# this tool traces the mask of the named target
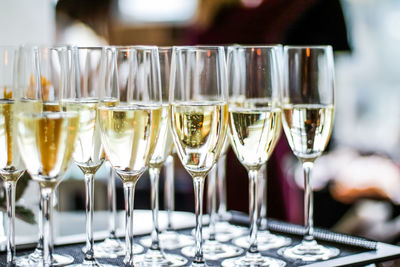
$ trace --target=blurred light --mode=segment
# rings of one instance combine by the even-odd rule
[[[395,39],[400,39],[400,30],[399,32],[400,24],[400,11],[399,9],[395,9],[387,12],[389,13],[385,15],[386,19],[384,20],[384,24],[382,28],[382,30],[387,32],[389,36]]]
[[[247,8],[255,8],[259,6],[264,1],[262,0],[241,0],[242,5]]]
[[[161,22],[186,22],[192,19],[196,11],[198,0],[119,0],[118,5],[118,10],[123,21],[130,22],[144,23]]]

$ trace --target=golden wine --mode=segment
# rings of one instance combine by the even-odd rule
[[[16,112],[36,113],[50,109],[55,112],[56,108],[54,103],[44,103],[38,100],[23,98],[17,101],[12,99],[4,99],[0,100],[0,172],[4,180],[17,180],[22,172],[23,166],[19,153],[16,140],[16,121],[15,116]]]
[[[25,164],[27,170],[31,175],[34,180],[38,181],[41,187],[54,187],[62,176],[67,168],[71,158],[75,141],[79,126],[79,118],[77,113],[53,112],[44,112],[36,114],[23,113],[17,114],[17,127],[18,131],[17,135],[18,145],[21,152],[21,156]]]
[[[17,145],[16,140],[16,123],[15,118],[16,106],[14,100],[10,99],[0,99],[0,173],[2,178],[7,181],[14,181],[18,179],[23,170]]]
[[[117,106],[119,104],[119,100],[115,98],[106,98],[108,99],[104,99],[100,101],[100,105],[102,106],[113,107]]]
[[[280,108],[264,107],[253,107],[249,108],[235,107],[229,107],[229,121],[231,141],[232,146],[235,153],[240,162],[248,169],[257,169],[268,160],[275,146],[280,124],[280,117],[281,113]]]
[[[18,100],[17,99],[18,110],[19,112],[32,113],[37,113],[42,111],[43,109],[43,102],[35,99],[23,98]]]
[[[172,147],[173,142],[169,127],[169,105],[163,105],[161,109],[154,110],[153,119],[153,123],[155,126],[156,141],[153,145],[149,162],[150,167],[160,168],[163,164],[167,157],[171,153]]]
[[[159,107],[140,105],[128,105],[126,106],[116,106],[114,107],[102,106],[98,108],[102,142],[108,159],[123,181],[130,182],[136,182],[142,173],[146,170],[150,155],[151,145],[155,140],[151,138],[157,135],[152,133],[153,131],[152,117],[153,113],[156,109],[160,109]]]
[[[97,121],[97,112],[98,100],[94,99],[92,100],[79,100],[63,101],[62,104],[63,111],[76,111],[79,115],[79,130],[73,154],[73,158],[76,164],[85,172],[95,173],[103,161],[101,157],[102,150],[100,134],[100,130]]]
[[[61,111],[60,106],[61,105],[57,102],[43,102],[43,106],[42,111],[47,112],[59,112]]]
[[[58,102],[50,102],[38,100],[36,99],[23,98],[17,101],[18,105],[18,110],[19,112],[32,113],[47,112],[45,111],[53,112],[57,112],[61,111],[60,106]]]
[[[101,100],[99,106],[104,105],[108,107],[114,107],[118,105],[119,103],[119,99],[113,98],[108,98]],[[104,160],[108,160],[105,153],[103,145],[102,146],[101,159]],[[98,118],[100,117],[98,116],[97,116]]]
[[[297,104],[295,105],[285,105],[283,108],[283,124],[285,133],[289,144],[294,154],[303,161],[314,161],[319,156],[320,156],[325,149],[330,137],[333,125],[334,111],[334,105],[304,104]]]
[[[214,164],[220,153],[223,145],[226,133],[228,118],[228,105],[223,102],[213,102],[196,102],[173,104],[171,106],[171,121],[173,137],[178,154],[186,170],[193,176],[205,176]]]

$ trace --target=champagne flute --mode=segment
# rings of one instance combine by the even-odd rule
[[[164,248],[173,249],[181,248],[185,246],[194,245],[194,240],[190,235],[181,234],[174,230],[172,223],[172,219],[174,208],[174,192],[175,194],[174,185],[174,155],[176,151],[173,146],[173,142],[171,133],[170,124],[169,123],[168,130],[168,134],[171,139],[172,143],[172,147],[168,156],[164,163],[165,184],[164,189],[164,196],[165,194],[164,202],[166,206],[167,212],[167,229],[161,233],[160,240],[161,238],[161,243]],[[160,70],[161,74],[161,83],[163,88],[169,88],[170,75],[171,69],[171,62],[173,47],[159,47]]]
[[[151,185],[151,200],[152,218],[153,222],[151,236],[151,244],[147,251],[144,255],[142,263],[143,266],[184,266],[187,262],[186,258],[175,254],[165,254],[160,244],[160,240],[159,236],[160,234],[158,218],[159,208],[159,177],[161,168],[172,149],[172,138],[170,134],[169,123],[169,107],[168,103],[169,91],[169,87],[166,87],[166,83],[159,83],[163,85],[161,89],[162,102],[161,115],[158,122],[158,130],[157,137],[153,145],[154,147],[151,153],[149,163],[149,170]],[[163,72],[170,72],[163,67]],[[160,73],[160,78],[165,76]]]
[[[124,263],[128,266],[133,266],[137,263],[134,258],[133,235],[133,221],[134,191],[136,183],[147,168],[150,157],[156,143],[159,124],[162,112],[158,51],[157,47],[146,46],[144,47],[108,47],[103,50],[102,61],[102,89],[101,104],[98,109],[102,143],[107,157],[115,170],[122,180],[125,194],[126,226],[125,246],[126,252]]]
[[[57,61],[57,54],[63,55],[64,52],[57,52],[57,49],[65,49],[65,47],[57,47],[49,48],[43,47],[25,46],[20,49],[18,64],[18,75],[17,86],[19,94],[18,99],[18,105],[26,112],[55,112],[60,111],[59,103],[54,99],[57,99],[61,90],[59,81],[61,77],[65,76],[60,69],[55,69],[50,67],[52,60]],[[39,226],[38,237],[38,243],[34,252],[30,254],[22,256],[16,258],[16,264],[19,266],[32,266],[39,265],[43,258],[43,246],[42,211],[41,199],[39,205],[38,228]],[[74,259],[70,256],[53,253],[52,266],[62,266],[72,263]],[[41,64],[44,75],[35,79],[34,73],[36,73],[36,64]],[[41,91],[35,88],[35,86],[41,86],[44,91],[43,98]],[[51,94],[52,98],[48,98]],[[41,84],[36,84],[38,82]]]
[[[86,226],[86,245],[84,253],[84,260],[82,263],[73,265],[78,267],[91,266],[101,266],[95,259],[94,254],[93,220],[94,192],[94,175],[103,163],[102,150],[97,115],[97,108],[99,101],[100,66],[102,51],[102,47],[72,47],[68,49],[70,62],[69,67],[70,75],[69,86],[63,92],[61,103],[63,111],[69,112],[72,111],[79,114],[79,129],[73,155],[74,163],[80,168],[84,175],[85,185]]]
[[[171,134],[168,112],[169,83],[172,52],[173,47],[159,47],[160,77],[163,101],[163,113],[160,132],[162,133],[157,143],[153,154],[150,161],[150,176],[152,176],[152,168],[162,168],[161,163],[164,167],[166,176],[165,185],[165,203],[169,208],[167,218],[167,233],[163,232],[159,235],[159,241],[156,240],[157,238],[153,222],[153,232],[149,237],[145,237],[140,240],[141,244],[147,247],[156,247],[158,242],[163,249],[174,249],[193,244],[193,239],[189,236],[178,233],[172,229],[171,215],[174,204],[174,200],[173,196],[174,192],[174,176],[173,147],[173,142]],[[155,202],[152,201],[153,218],[158,216],[158,200]],[[155,193],[154,189],[157,188],[157,193],[154,195],[158,198],[158,177],[157,180],[156,187],[152,181],[152,195]],[[178,261],[174,260],[174,256],[171,258],[168,254],[168,258],[178,264],[182,258],[178,257]],[[160,171],[156,171],[157,177]],[[157,204],[157,209],[154,208]]]
[[[285,236],[272,234],[267,228],[267,207],[266,203],[267,199],[267,175],[266,171],[267,167],[268,159],[262,165],[258,172],[258,184],[256,185],[258,192],[257,211],[259,214],[257,221],[258,226],[257,237],[257,246],[259,251],[265,251],[273,248],[277,248],[290,245],[291,239]],[[276,49],[274,53],[276,54],[275,68],[278,70],[275,79],[275,86],[278,88],[282,88],[282,45],[275,45]],[[270,146],[270,152],[268,158],[270,157],[281,135],[282,128],[281,123],[281,116],[278,116],[275,131],[275,135]],[[245,248],[249,247],[249,237],[243,236],[235,239],[233,243],[238,246]],[[240,46],[234,46],[229,49],[232,49],[232,55],[236,55],[234,49],[240,48]],[[232,86],[236,86],[233,83]],[[237,88],[232,90],[238,90]]]
[[[228,50],[229,86],[230,84],[229,124],[231,144],[238,159],[248,171],[249,178],[250,212],[250,233],[249,240],[247,245],[248,249],[245,255],[240,257],[224,260],[221,266],[286,266],[284,261],[261,255],[258,249],[257,239],[258,229],[258,206],[259,202],[258,191],[258,173],[260,168],[268,159],[273,151],[275,140],[277,136],[277,129],[280,125],[281,108],[280,108],[279,67],[278,63],[281,46],[243,46]]]
[[[196,238],[195,251],[192,266],[205,266],[206,264],[203,253],[202,240],[202,206],[204,181],[207,175],[218,159],[225,138],[228,118],[227,111],[226,65],[223,47],[211,47],[200,46],[196,47],[178,47],[174,48],[171,67],[170,94],[170,104],[171,126],[175,147],[182,164],[193,178],[195,199],[196,229],[195,240]]]
[[[13,266],[15,263],[16,248],[15,243],[15,195],[16,185],[18,180],[24,172],[24,168],[20,158],[19,152],[17,148],[16,135],[16,120],[15,115],[17,106],[15,102],[18,94],[16,84],[18,74],[16,70],[19,51],[18,46],[0,46],[0,134],[0,176],[4,183],[6,199],[7,219],[7,265]]]
[[[304,204],[305,215],[304,219],[305,227],[305,234],[301,243],[295,246],[281,249],[279,253],[288,258],[310,261],[324,260],[339,255],[339,249],[318,244],[313,238],[313,198],[310,180],[310,173],[316,159],[323,153],[331,135],[334,113],[334,68],[332,46],[285,46],[284,51],[284,66],[285,70],[284,89],[282,98],[284,131],[289,144],[296,157],[302,162],[304,174],[304,183],[305,187]]]
[[[66,170],[70,161],[79,125],[79,118],[76,112],[45,111],[49,109],[56,110],[60,108],[59,101],[61,92],[66,88],[67,76],[67,63],[66,48],[33,48],[28,50],[25,64],[31,66],[26,69],[29,77],[30,84],[29,88],[23,88],[25,97],[18,101],[17,128],[17,140],[20,153],[25,166],[34,181],[38,182],[40,190],[42,218],[40,222],[43,235],[43,256],[40,261],[32,264],[39,266],[54,266],[52,217],[53,199],[54,189],[60,181],[63,174]]]

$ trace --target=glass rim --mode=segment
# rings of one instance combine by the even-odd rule
[[[42,45],[28,44],[25,44],[18,46],[23,49],[56,49],[68,49],[68,48],[73,46],[69,45]]]
[[[224,50],[224,46],[219,46],[221,45],[216,46],[204,45],[195,45],[191,46],[173,46],[173,49],[176,50],[187,50],[185,51],[193,50],[197,50],[201,51],[212,50],[218,51],[219,50]]]
[[[64,52],[68,51],[68,47],[66,46],[32,46],[30,47],[20,47],[23,49],[30,49],[35,50],[39,52],[46,51],[46,50],[51,51]]]
[[[101,50],[105,47],[103,46],[71,46],[67,48],[70,49],[75,49],[73,48],[80,50]]]
[[[116,46],[105,46],[102,48],[107,49],[115,49],[120,51],[137,50],[158,50],[158,47],[154,45],[118,45]]]
[[[294,49],[292,50],[298,49],[296,50],[313,49],[332,49],[332,46],[330,45],[285,45],[283,46],[285,50]]]
[[[160,53],[164,53],[167,52],[172,51],[174,50],[174,46],[160,46],[159,45],[158,50]]]
[[[255,48],[281,48],[284,46],[281,44],[269,44],[261,45],[263,44],[257,45],[244,45],[236,44],[238,45],[233,45],[226,47],[229,48],[242,48],[246,49]]]

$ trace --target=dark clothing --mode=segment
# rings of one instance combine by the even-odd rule
[[[311,45],[328,44],[333,46],[334,50],[349,50],[346,29],[343,15],[339,1],[335,0],[264,0],[259,7],[251,9],[239,5],[221,7],[211,27],[205,31],[200,33],[192,31],[190,44],[268,44],[275,43],[299,45]],[[285,159],[292,154],[283,134],[271,158],[268,162],[268,216],[297,223],[303,223],[303,196],[301,191],[291,184],[290,180],[283,176],[288,173],[283,169]],[[228,156],[227,167],[228,209],[248,211],[248,190],[246,190],[248,182],[246,170],[240,164],[231,150]]]

